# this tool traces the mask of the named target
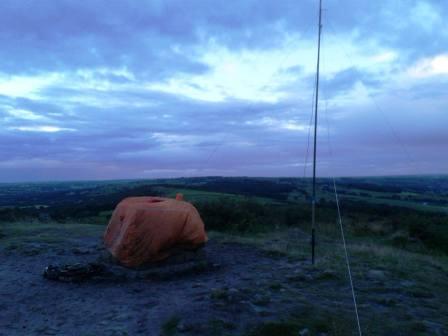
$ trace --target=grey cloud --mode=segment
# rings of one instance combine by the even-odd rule
[[[180,72],[196,74],[209,71],[206,65],[199,62],[198,47],[212,39],[231,50],[275,48],[281,44],[286,34],[300,33],[307,38],[315,38],[317,1],[282,1],[278,3],[266,0],[241,2],[213,1],[153,1],[118,2],[102,1],[3,1],[0,5],[0,60],[3,74],[43,73],[50,71],[69,72],[80,68],[111,67],[126,67],[136,76],[136,80],[121,75],[95,73],[95,79],[109,81],[112,85],[109,90],[68,88],[51,86],[40,91],[38,100],[0,96],[0,105],[29,110],[48,117],[51,121],[11,119],[0,127],[0,180],[144,177],[151,169],[164,176],[185,170],[188,174],[263,175],[301,176],[307,150],[308,133],[282,129],[255,122],[268,118],[308,125],[312,103],[310,94],[296,96],[276,103],[257,103],[230,99],[224,102],[206,102],[138,87],[139,83],[164,80]],[[393,133],[397,133],[404,144],[422,164],[433,162],[424,172],[447,172],[448,159],[439,155],[446,144],[446,83],[439,79],[428,82],[396,93],[388,92],[374,98],[384,111],[379,113],[373,104],[330,108],[328,116],[334,155],[330,155],[327,142],[325,117],[321,115],[318,142],[319,174],[351,175],[385,174],[402,169],[403,173],[416,171],[412,166],[406,167],[407,158]],[[444,49],[446,36],[436,31],[431,35],[427,31],[416,29],[404,18],[402,23],[390,21],[391,2],[373,2],[328,0],[324,2],[326,7],[324,28],[357,40],[360,45],[373,41],[398,50],[406,64]],[[322,77],[323,92],[329,97],[350,90],[358,80],[371,88],[381,88],[385,83],[379,78],[354,67],[336,74],[330,81]],[[10,127],[41,125],[45,124],[76,130],[51,133],[18,131]],[[179,137],[176,147],[164,144],[160,136]],[[432,1],[443,15],[448,7],[443,1]],[[296,91],[296,82],[281,88],[288,92]],[[285,70],[303,75],[301,69],[290,68]],[[314,81],[308,77],[310,91]],[[416,1],[407,2],[411,8]]]
[[[336,74],[330,79],[322,79],[322,89],[328,97],[326,98],[349,91],[350,91],[357,82],[360,82],[366,86],[376,88],[383,84],[382,81],[377,78],[378,75],[371,74],[360,70],[354,67],[347,69],[342,71]]]

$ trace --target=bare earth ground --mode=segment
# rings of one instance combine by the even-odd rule
[[[2,228],[4,237],[0,239],[0,335],[255,335],[356,335],[356,325],[353,305],[343,261],[339,256],[324,256],[314,268],[302,253],[288,254],[275,252],[275,236],[266,244],[250,244],[241,239],[236,242],[220,235],[213,236],[202,252],[184,262],[176,260],[144,270],[134,271],[119,267],[105,258],[100,239],[103,227],[90,225],[43,225],[33,224],[29,230],[23,226],[18,228],[10,227]],[[405,254],[390,258],[388,252],[359,248],[352,259],[362,327],[365,335],[448,335],[448,271],[445,264],[420,260],[418,256],[406,256],[408,260],[402,265]],[[44,268],[50,264],[83,263],[100,260],[112,272],[106,276],[79,283],[68,283],[46,280],[42,275]],[[287,237],[306,244],[306,238],[287,235],[283,240]],[[412,273],[420,267],[420,263],[427,264],[418,275]],[[330,252],[341,248],[328,243]]]

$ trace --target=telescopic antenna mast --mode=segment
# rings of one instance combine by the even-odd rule
[[[314,112],[314,138],[313,161],[313,175],[312,198],[312,221],[311,238],[312,260],[312,264],[316,263],[315,262],[315,249],[316,237],[315,230],[316,194],[316,171],[317,137],[318,108],[319,86],[320,55],[321,34],[322,26],[322,0],[319,0],[319,15],[318,38],[317,63],[316,70],[316,88]]]

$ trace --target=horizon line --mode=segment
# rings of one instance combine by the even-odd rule
[[[137,181],[173,180],[180,179],[215,178],[250,178],[257,179],[255,178],[276,179],[312,179],[312,176],[260,176],[262,175],[256,176],[242,175],[236,176],[214,175],[206,175],[202,176],[188,176],[166,177],[138,178],[127,178],[105,179],[69,179],[47,180],[36,180],[8,181],[0,181],[0,185],[9,184],[29,184],[62,183],[71,183],[94,182],[114,182]],[[350,178],[354,179],[361,178],[376,178],[413,177],[448,177],[448,173],[429,173],[427,174],[402,174],[380,175],[351,175],[329,176],[318,176],[317,179],[333,179]]]

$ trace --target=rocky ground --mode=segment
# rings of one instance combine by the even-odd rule
[[[30,231],[4,228],[0,244],[0,335],[256,335],[356,335],[357,331],[352,299],[343,261],[340,257],[325,252],[315,267],[300,253],[287,253],[283,250],[274,248],[275,238],[263,245],[213,234],[203,251],[184,257],[177,256],[165,263],[140,270],[128,270],[113,263],[105,254],[100,238],[103,227],[79,225],[75,234],[69,225],[39,226],[35,224]],[[405,254],[392,257],[384,251],[359,247],[354,251],[353,266],[362,329],[365,335],[448,335],[448,271],[445,263],[431,262],[417,275],[412,273],[422,260],[416,255],[403,260]],[[107,270],[105,274],[80,282],[51,281],[42,276],[45,267],[51,264],[86,264],[99,261]],[[335,246],[324,251],[335,251],[340,248]],[[295,242],[302,243],[298,237]]]

